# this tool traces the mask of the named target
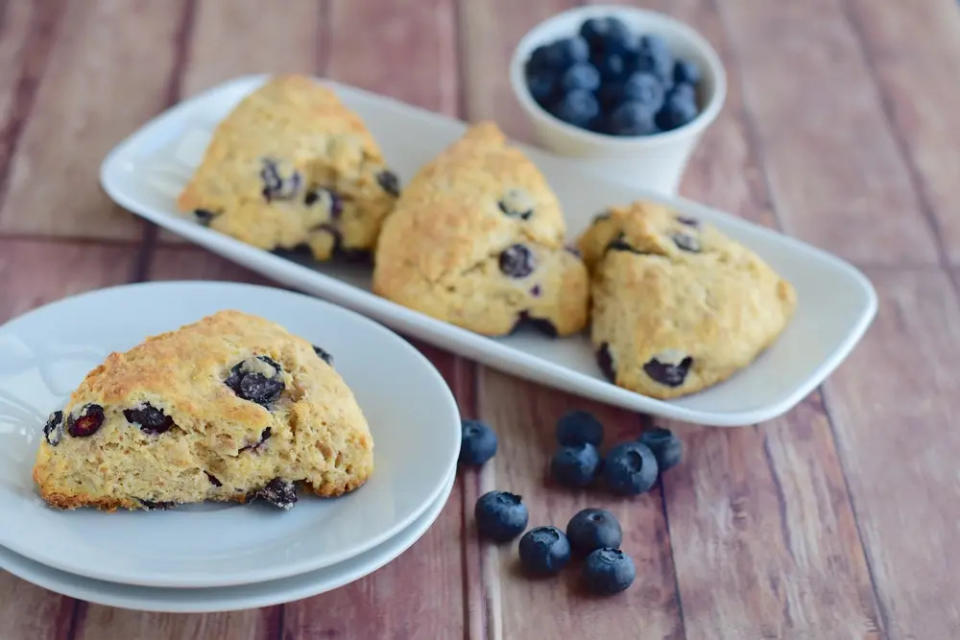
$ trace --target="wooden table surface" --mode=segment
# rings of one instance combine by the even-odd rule
[[[501,436],[501,452],[480,472],[462,472],[438,521],[414,547],[375,574],[331,593],[264,609],[199,616],[134,612],[72,600],[0,572],[0,637],[5,639],[194,638],[284,639],[303,638],[960,638],[960,295],[960,11],[955,0],[867,1],[651,0],[642,4],[673,14],[699,29],[718,49],[730,75],[727,105],[698,148],[681,185],[682,194],[801,238],[850,260],[866,272],[879,292],[880,314],[858,348],[826,383],[780,420],[731,430],[672,423],[687,445],[687,459],[651,492],[630,500],[555,490],[542,483],[556,417],[571,407],[588,407],[605,419],[611,439],[636,435],[646,419],[524,381],[419,343],[455,391],[463,414],[490,420]],[[108,148],[178,99],[241,73],[290,70],[320,74],[467,120],[494,118],[515,138],[529,138],[529,128],[509,90],[505,66],[515,41],[534,23],[572,4],[566,0],[325,0],[267,3],[257,0],[4,1],[0,9],[0,321],[73,293],[125,282],[191,278],[263,281],[260,277],[156,230],[111,203],[98,186],[97,168]],[[476,496],[494,486],[526,495],[532,524],[563,523],[577,510],[591,504],[613,510],[625,527],[624,549],[635,559],[639,579],[619,597],[591,600],[577,590],[574,571],[555,581],[531,582],[516,573],[515,545],[499,548],[478,543],[471,514]]]

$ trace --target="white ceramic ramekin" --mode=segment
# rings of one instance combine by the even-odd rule
[[[515,49],[510,66],[510,80],[515,95],[533,123],[537,137],[542,145],[559,154],[583,158],[587,168],[601,171],[608,176],[668,194],[675,193],[687,161],[702,133],[714,120],[721,109],[726,93],[725,72],[718,56],[710,44],[692,28],[664,14],[646,10],[620,6],[592,5],[572,9],[558,14],[537,25],[522,38]],[[646,136],[620,137],[596,133],[570,125],[554,117],[535,102],[528,89],[525,79],[524,66],[532,51],[539,45],[576,34],[582,22],[589,17],[615,16],[622,20],[638,34],[652,33],[664,38],[675,56],[693,61],[700,67],[703,76],[698,89],[701,111],[694,120],[674,130]]]

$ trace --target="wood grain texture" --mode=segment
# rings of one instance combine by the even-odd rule
[[[920,190],[922,204],[933,218],[941,244],[951,264],[960,264],[960,218],[957,214],[957,185],[960,174],[960,128],[956,116],[960,98],[960,36],[960,8],[955,0],[928,0],[906,3],[876,3],[865,0],[845,0],[852,24],[860,36],[871,68]]]
[[[825,385],[825,399],[833,420],[838,450],[841,456],[889,638],[955,638],[960,625],[960,483],[956,462],[960,454],[960,432],[956,427],[960,384],[956,363],[960,361],[960,307],[957,290],[946,274],[936,269],[896,270],[872,269],[867,272],[879,292],[879,316],[861,344]]]
[[[814,0],[792,3],[739,2],[734,0],[717,0],[743,79],[745,102],[761,147],[766,175],[785,231],[861,264],[930,264],[939,261],[934,240],[911,183],[906,163],[900,154],[863,52],[838,0]]]
[[[193,30],[189,41],[188,60],[182,83],[182,95],[187,96],[237,76],[246,74],[288,72],[316,73],[321,67],[321,44],[322,2],[289,2],[280,7],[266,9],[263,2],[256,0],[233,0],[226,2],[215,0],[197,0]]]
[[[277,637],[280,621],[280,608],[276,607],[215,614],[186,614],[176,615],[146,612],[90,605],[79,620],[73,637],[79,640],[99,640],[107,638],[127,638],[141,640],[156,638],[175,638],[179,640],[205,640],[211,638],[228,638],[232,640],[257,640]]]
[[[282,286],[254,272],[200,248],[191,246],[169,247],[157,247],[153,253],[145,275],[146,280],[190,280],[194,279],[236,281],[278,287]]]
[[[510,0],[489,0],[483,1],[459,0],[459,25],[461,37],[461,81],[464,85],[464,99],[465,115],[469,120],[494,119],[510,137],[526,141],[532,141],[531,126],[513,94],[508,77],[509,60],[518,41],[533,26],[555,13],[576,5],[575,0],[527,0],[521,3]]]
[[[130,214],[113,205],[98,186],[98,168],[107,151],[166,105],[170,72],[174,65],[175,37],[183,14],[181,2],[163,2],[105,0],[98,2],[67,2],[61,19],[66,28],[60,29],[11,164],[6,194],[0,213],[0,231],[48,235],[132,239],[140,237],[141,227]]]
[[[126,282],[136,258],[135,250],[128,247],[108,247],[77,243],[0,239],[0,323],[43,304],[71,295],[99,287]],[[4,640],[39,640],[67,638],[75,622],[76,605],[74,600],[32,585],[0,570],[0,637]]]
[[[643,638],[683,638],[683,633],[671,556],[671,545],[659,492],[653,492],[632,498],[616,497],[599,488],[577,492],[554,484],[549,476],[549,460],[555,448],[555,422],[567,409],[585,408],[594,412],[605,424],[605,444],[636,438],[642,429],[639,415],[592,403],[485,368],[480,373],[478,412],[498,431],[501,446],[496,457],[486,464],[495,471],[493,488],[521,494],[530,513],[529,526],[552,525],[564,530],[570,518],[582,508],[597,507],[612,511],[621,523],[624,535],[622,549],[634,559],[638,577],[630,589],[616,597],[594,598],[585,592],[580,581],[580,562],[572,563],[558,579],[536,580],[526,577],[518,566],[517,541],[495,547],[485,542],[484,546],[496,550],[503,632],[491,636],[499,638],[591,638],[620,637],[628,629],[642,630]],[[468,536],[477,535],[471,518]]]

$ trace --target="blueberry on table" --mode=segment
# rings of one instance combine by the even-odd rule
[[[560,445],[575,445],[587,443],[597,446],[603,441],[603,424],[591,413],[583,410],[572,410],[563,415],[558,421],[556,427],[556,439]]]
[[[567,526],[566,532],[571,546],[577,553],[586,555],[599,548],[619,548],[622,541],[622,532],[621,527],[615,516],[607,510],[592,508],[588,508],[580,511],[572,517]]]
[[[652,111],[648,106],[638,102],[629,101],[621,104],[610,114],[607,123],[607,131],[614,135],[629,136],[656,134],[660,130],[656,123],[656,111]]]
[[[658,467],[656,458],[650,448],[639,442],[628,442],[618,445],[608,452],[604,462],[603,473],[607,485],[613,492],[624,495],[634,495],[642,493],[650,489],[654,484],[658,475]]]
[[[582,443],[577,445],[563,446],[558,449],[551,460],[551,472],[556,481],[564,486],[575,487],[584,487],[590,484],[596,474],[600,461],[600,456],[595,446],[589,443]]]
[[[468,465],[481,465],[494,456],[497,450],[498,440],[494,431],[484,422],[477,420],[461,420],[462,435],[459,462]]]
[[[582,90],[592,92],[599,88],[601,80],[599,71],[591,64],[586,62],[581,62],[573,65],[563,72],[560,81],[560,87],[563,92],[569,92],[575,90]]]
[[[498,542],[506,542],[516,537],[525,529],[528,521],[528,512],[519,495],[501,491],[490,491],[479,498],[475,506],[475,516],[477,528],[480,536]]]
[[[682,443],[669,429],[654,427],[643,432],[638,440],[649,447],[656,458],[659,472],[661,473],[679,463],[682,458]]]
[[[674,65],[673,72],[673,79],[675,83],[688,83],[695,86],[701,79],[701,72],[699,66],[694,62],[686,60],[677,60]]]
[[[629,76],[623,86],[622,95],[622,100],[626,102],[634,102],[642,105],[652,113],[656,113],[663,105],[665,97],[665,92],[662,84],[655,75],[648,72],[635,72]]]
[[[592,552],[587,556],[583,570],[584,584],[590,592],[600,595],[612,595],[626,590],[634,581],[636,574],[635,566],[631,558],[618,549],[608,548],[601,548]]]
[[[571,548],[566,535],[556,527],[550,526],[542,526],[532,529],[524,534],[519,543],[519,554],[522,565],[528,572],[538,575],[552,575],[557,573],[568,564],[571,554]]]
[[[565,94],[553,104],[551,111],[558,118],[572,125],[587,128],[595,121],[599,114],[599,105],[595,96],[591,92],[583,90],[573,90]]]
[[[656,116],[656,122],[659,127],[664,130],[670,130],[684,125],[693,120],[698,115],[698,109],[694,99],[684,92],[678,93],[671,93],[667,98],[663,106]]]

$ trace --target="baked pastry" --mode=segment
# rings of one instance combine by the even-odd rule
[[[341,103],[333,91],[303,75],[278,76],[245,98],[216,128],[203,160],[177,201],[180,210],[191,213],[198,222],[263,249],[298,249],[305,245],[316,259],[325,260],[338,253],[349,255],[372,250],[383,220],[392,207],[399,191],[398,178],[385,167],[380,150],[360,118]]]
[[[88,374],[61,411],[54,412],[45,426],[32,475],[44,500],[60,508],[91,506],[109,510],[165,507],[173,504],[209,500],[242,502],[256,497],[288,509],[297,499],[295,485],[301,485],[320,496],[336,496],[361,486],[372,472],[372,439],[363,415],[348,387],[334,370],[328,353],[265,319],[235,311],[222,311],[178,330],[154,336],[125,353],[114,353]]]
[[[625,208],[614,207],[597,217],[578,242],[592,276],[592,341],[598,349],[598,362],[605,375],[620,386],[657,398],[670,398],[694,392],[723,380],[755,359],[784,329],[795,308],[795,289],[752,252],[710,226],[651,202],[636,202]]]
[[[439,319],[491,336],[510,333],[518,323],[529,323],[552,335],[566,335],[583,329],[587,317],[588,281],[585,268],[577,254],[564,248],[565,225],[559,203],[539,170],[520,150],[506,145],[505,137],[492,122],[473,125],[462,137],[421,169],[405,189],[384,225],[376,251],[373,287],[378,294]]]

